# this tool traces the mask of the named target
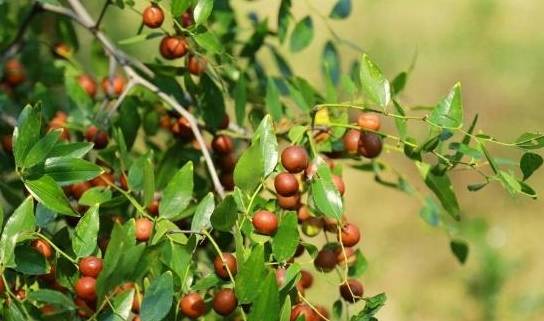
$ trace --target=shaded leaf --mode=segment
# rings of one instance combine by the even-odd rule
[[[529,178],[537,169],[541,167],[544,161],[542,157],[540,155],[528,152],[522,156],[520,163],[520,167],[523,173],[523,180],[525,180]]]
[[[301,20],[296,24],[294,29],[292,32],[290,40],[290,48],[292,52],[298,52],[306,48],[310,44],[314,37],[314,28],[312,18],[309,16],[307,16]]]
[[[94,206],[89,208],[82,218],[79,221],[75,228],[73,237],[72,238],[72,248],[77,257],[85,257],[91,255],[95,250],[97,246],[97,239],[99,227],[99,215],[98,206]]]
[[[452,240],[450,243],[450,248],[452,252],[460,263],[463,264],[465,263],[468,256],[469,250],[468,244],[464,241],[460,240]]]
[[[343,19],[347,18],[350,14],[351,13],[352,5],[351,0],[338,0],[334,7],[329,15],[330,18],[335,19]]]

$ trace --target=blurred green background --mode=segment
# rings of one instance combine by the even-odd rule
[[[389,299],[379,318],[385,320],[442,320],[541,320],[544,312],[544,254],[540,234],[544,226],[544,204],[539,200],[513,198],[499,186],[493,184],[476,193],[467,192],[465,185],[477,182],[477,177],[460,172],[453,176],[465,219],[463,236],[470,241],[470,254],[465,267],[459,264],[449,250],[449,239],[445,233],[429,226],[419,218],[419,202],[405,194],[377,185],[370,174],[347,169],[343,175],[348,187],[346,194],[347,216],[362,227],[364,237],[361,247],[369,261],[369,269],[363,279],[369,296],[385,290]],[[467,0],[447,1],[425,0],[353,0],[353,13],[347,20],[326,22],[338,35],[357,44],[369,53],[391,80],[398,72],[408,69],[417,51],[417,61],[402,98],[405,105],[434,105],[457,80],[463,84],[466,119],[471,119],[477,112],[480,116],[479,129],[506,141],[514,140],[521,132],[544,130],[543,94],[541,87],[544,80],[544,35],[540,21],[544,2],[537,0]],[[293,2],[297,20],[310,13],[315,19],[316,39],[310,48],[289,58],[294,70],[318,84],[322,82],[319,65],[323,44],[331,36],[319,14],[327,16],[335,1],[310,0]],[[266,16],[276,10],[278,1],[240,2],[241,14],[254,10]],[[333,294],[324,282],[307,292],[312,299],[330,305]],[[395,155],[385,156],[406,171],[413,183],[420,179],[412,164]],[[346,46],[340,46],[345,73],[359,53]],[[544,175],[538,172],[529,182],[541,193],[544,189]],[[517,161],[522,154],[493,149],[497,156],[510,157]],[[424,192],[425,186],[415,184]],[[276,19],[271,15],[271,26]]]
[[[479,182],[476,176],[457,171],[452,177],[463,209],[464,221],[462,237],[470,242],[470,253],[465,267],[459,264],[449,250],[449,239],[443,231],[430,227],[419,218],[420,202],[402,193],[377,185],[370,174],[346,169],[344,177],[348,187],[346,195],[347,216],[363,228],[363,240],[361,247],[370,263],[368,272],[363,278],[368,296],[385,290],[389,299],[380,316],[381,320],[451,321],[456,320],[541,320],[544,312],[544,262],[541,235],[544,225],[544,204],[539,200],[513,198],[495,183],[476,193],[467,192],[466,184]],[[354,0],[351,17],[342,21],[324,21],[319,15],[327,16],[334,4],[331,0],[293,0],[296,20],[310,13],[314,19],[316,38],[310,47],[298,54],[292,55],[283,48],[295,72],[322,86],[320,63],[321,53],[325,40],[332,38],[326,23],[341,37],[357,44],[369,53],[390,79],[409,67],[417,51],[417,61],[401,100],[406,105],[433,105],[459,80],[463,85],[466,119],[470,120],[477,112],[480,116],[479,128],[503,141],[512,141],[523,132],[544,130],[543,93],[541,87],[544,82],[544,36],[540,17],[544,11],[544,0],[465,0],[447,1],[425,0]],[[269,27],[274,30],[279,0],[261,0],[257,1],[233,1],[239,11],[239,17],[249,27],[247,14],[253,12],[269,17]],[[307,292],[313,301],[330,306],[337,293],[331,290],[332,277],[326,277]],[[119,25],[119,17],[126,13],[108,15],[106,26],[121,39],[132,35],[139,22],[137,18]],[[397,155],[389,154],[385,158],[400,167],[421,191],[426,191],[413,165]],[[360,54],[347,46],[340,46],[344,72]],[[528,181],[537,191],[544,192],[544,174],[538,173]],[[522,154],[492,148],[497,156],[510,157],[518,161]],[[267,66],[274,68],[272,57],[266,52],[260,56]],[[141,54],[139,45],[128,49]],[[145,55],[151,57],[157,54],[150,50]]]

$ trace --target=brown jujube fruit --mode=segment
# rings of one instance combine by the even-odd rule
[[[316,312],[319,321],[325,321],[330,319],[330,314],[328,310],[328,309],[323,306],[317,304],[316,309],[319,313]]]
[[[224,288],[216,292],[213,299],[212,306],[215,312],[223,316],[230,315],[236,308],[238,303],[236,298],[235,293],[232,289],[228,288]]]
[[[298,173],[305,170],[308,166],[309,162],[308,157],[306,150],[302,147],[298,146],[289,146],[282,151],[281,158],[281,162],[283,166],[288,172],[293,173]]]
[[[6,136],[2,136],[1,143],[2,143],[2,147],[5,152],[9,154],[11,154],[13,153],[13,149],[12,136],[10,135],[4,135]]]
[[[381,125],[380,117],[377,114],[373,113],[362,113],[358,116],[357,123],[360,128],[373,131],[377,131],[380,129]]]
[[[228,154],[232,152],[234,147],[232,140],[230,137],[223,135],[218,135],[213,138],[212,143],[212,147],[215,152],[219,154]]]
[[[360,137],[359,142],[358,148],[359,154],[367,158],[372,159],[377,157],[381,154],[383,147],[383,143],[381,138],[378,134],[371,132],[362,132]]]
[[[361,237],[359,229],[356,225],[349,223],[342,227],[341,232],[339,236],[339,241],[346,247],[350,247],[354,246],[360,241],[360,237]]]
[[[172,125],[171,129],[172,133],[178,137],[185,139],[190,139],[194,137],[194,135],[189,122],[186,117],[179,117],[176,122]]]
[[[25,71],[23,66],[18,59],[14,58],[10,58],[12,59],[7,60],[4,66],[4,79],[8,85],[14,87],[19,85],[25,81],[26,79]]]
[[[90,183],[86,182],[80,182],[82,183],[77,183],[70,185],[70,193],[75,199],[79,199],[87,190],[91,188],[91,187]]]
[[[143,12],[142,17],[143,24],[152,29],[159,28],[162,24],[164,20],[164,13],[162,9],[158,6],[156,5],[151,5],[146,8],[145,8]]]
[[[74,303],[77,308],[77,312],[80,317],[85,318],[92,316],[93,312],[85,300],[81,298],[77,297],[74,299]]]
[[[194,21],[192,13],[188,10],[184,12],[181,17],[181,23],[184,28],[187,28],[194,24]]]
[[[138,218],[135,222],[135,231],[136,239],[139,241],[144,241],[142,242],[148,241],[152,233],[153,227],[153,222],[146,218]]]
[[[190,318],[195,319],[205,314],[206,310],[206,306],[204,301],[201,295],[195,292],[187,294],[183,297],[179,304],[180,311],[186,316]]]
[[[94,147],[93,148],[97,149],[101,149],[105,148],[108,144],[109,142],[109,138],[107,132],[97,128],[97,127],[93,125],[88,127],[87,131],[85,133],[85,137],[88,142],[92,142],[94,143]]]
[[[285,173],[285,172],[277,175],[274,180],[274,185],[277,193],[284,197],[293,196],[299,192],[299,185],[298,181],[294,175],[290,173]]]
[[[313,283],[313,278],[312,274],[308,271],[305,270],[301,270],[301,278],[299,282],[304,289],[307,289],[311,287]]]
[[[311,213],[308,207],[306,206],[302,206],[298,209],[297,214],[297,218],[299,223],[301,223],[308,219],[312,217]]]
[[[165,36],[161,41],[159,49],[161,54],[163,58],[170,60],[182,57],[187,54],[187,44],[185,38],[181,36]]]
[[[91,76],[86,74],[83,74],[78,77],[78,82],[79,84],[88,95],[92,98],[94,98],[97,92],[97,86],[96,82]]]
[[[290,317],[290,321],[296,321],[299,316],[303,316],[305,320],[306,321],[318,321],[318,317],[311,307],[305,304],[298,304],[293,307],[291,311]]]
[[[359,301],[362,297],[364,293],[364,289],[362,284],[357,280],[353,279],[348,279],[347,281],[340,285],[339,290],[340,290],[340,294],[345,301],[352,303]]]
[[[260,211],[256,212],[252,219],[252,223],[257,233],[265,235],[273,235],[276,231],[278,227],[278,220],[275,214],[265,210]]]
[[[278,287],[282,287],[284,285],[285,279],[286,269],[282,267],[278,267],[275,271],[275,275],[277,284]]]
[[[108,77],[104,77],[101,84],[102,88],[102,89],[107,96],[114,96],[112,97],[119,96],[123,92],[124,86],[124,79],[120,76],[116,75],[112,78]]]
[[[114,178],[112,174],[108,172],[105,172],[91,180],[90,184],[95,187],[108,187],[110,183],[113,184],[114,180]]]
[[[349,154],[355,154],[359,151],[358,150],[360,135],[360,130],[350,129],[344,134],[343,140],[344,150]]]
[[[229,172],[222,172],[219,178],[221,183],[226,190],[230,191],[234,190],[234,185],[235,187],[233,173]]]
[[[344,251],[343,252],[341,247],[340,247],[336,250],[337,258],[337,264],[340,266],[345,266],[346,264],[346,258],[347,260],[347,266],[351,266],[354,264],[356,259],[355,254],[355,250],[352,248],[348,247],[344,247]]]
[[[148,211],[152,216],[156,216],[159,214],[159,210],[160,204],[159,200],[155,199],[147,206]]]
[[[94,301],[96,298],[96,279],[89,277],[84,276],[84,277],[79,278],[75,285],[75,292],[77,296],[85,300],[86,301]]]
[[[190,73],[194,75],[199,75],[203,73],[206,69],[207,63],[205,59],[201,57],[193,56],[195,55],[190,55],[187,60],[187,68]]]
[[[334,251],[330,249],[321,249],[323,250],[319,251],[315,259],[314,260],[314,265],[319,271],[328,272],[332,271],[335,267],[337,263],[337,257]]]
[[[53,251],[51,246],[46,241],[39,239],[37,239],[32,242],[32,247],[41,254],[47,259],[48,259],[53,255]]]
[[[142,296],[139,292],[135,292],[134,295],[131,310],[135,313],[139,313],[140,311]]]
[[[103,262],[101,258],[98,258],[93,256],[89,256],[84,258],[79,261],[79,269],[82,275],[90,277],[97,278],[103,267]]]
[[[277,198],[278,204],[282,209],[291,210],[298,210],[298,209],[301,205],[300,197],[300,193],[294,194],[296,195],[285,197],[277,194]]]
[[[234,169],[236,164],[237,160],[234,154],[232,153],[228,153],[230,154],[220,155],[217,159],[218,163],[222,170],[226,172],[233,172]]]
[[[226,280],[230,278],[228,271],[231,273],[234,278],[237,272],[237,261],[234,255],[230,254],[232,253],[222,252],[223,261],[219,255],[214,259],[214,266],[216,274],[221,278]],[[228,266],[228,270],[227,269]]]

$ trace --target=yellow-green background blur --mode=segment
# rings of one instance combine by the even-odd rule
[[[404,194],[375,184],[371,174],[348,170],[343,174],[347,185],[346,200],[347,216],[361,226],[363,234],[362,248],[370,263],[368,272],[362,278],[369,296],[385,290],[389,300],[380,315],[380,320],[404,321],[511,320],[544,320],[544,245],[544,204],[540,201],[512,197],[495,183],[476,193],[467,192],[465,185],[478,182],[478,176],[457,172],[453,177],[469,232],[461,234],[470,241],[470,253],[466,266],[460,266],[449,250],[449,238],[442,230],[430,227],[419,218],[420,202]],[[544,34],[542,30],[543,0],[353,0],[353,13],[345,21],[329,21],[330,25],[340,37],[356,43],[368,52],[390,79],[409,66],[417,50],[417,62],[401,100],[406,105],[434,105],[457,80],[462,82],[467,122],[480,113],[480,129],[504,141],[512,141],[522,132],[544,130]],[[308,78],[314,84],[321,86],[320,57],[324,42],[331,36],[317,12],[327,15],[334,4],[331,0],[293,0],[294,12],[297,20],[310,13],[314,18],[317,37],[308,49],[287,57],[296,73]],[[239,11],[237,16],[247,24],[246,14],[253,11],[269,18],[270,27],[274,30],[279,1],[273,0],[233,1]],[[319,276],[316,284],[307,294],[315,302],[330,305],[337,295],[332,276],[322,280]],[[127,13],[113,14],[106,19],[107,26],[120,34],[130,35],[139,22],[119,24],[119,17]],[[412,164],[395,155],[385,155],[405,171],[413,183],[420,179]],[[346,46],[340,46],[344,72],[359,54]],[[539,192],[544,193],[544,174],[538,173],[528,181]],[[492,148],[498,155],[519,160],[520,154]],[[265,53],[261,57],[266,66],[274,67],[271,57]],[[154,56],[152,49],[145,55]],[[424,192],[425,186],[415,185]]]

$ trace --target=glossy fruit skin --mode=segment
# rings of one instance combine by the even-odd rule
[[[147,207],[148,212],[153,216],[157,216],[159,214],[159,210],[160,204],[159,200],[154,199]]]
[[[89,277],[84,276],[84,277],[79,278],[75,285],[75,292],[77,296],[85,300],[86,301],[94,301],[96,298],[96,279]]]
[[[50,121],[48,125],[48,130],[51,130],[62,129],[62,134],[61,132],[60,138],[63,140],[69,140],[70,136],[69,131],[65,128],[67,121],[67,114],[61,111],[58,111],[55,115]]]
[[[229,288],[225,288],[216,292],[213,299],[212,306],[215,312],[223,316],[230,315],[236,308],[238,304],[237,299],[233,290]]]
[[[137,315],[131,320],[134,321],[141,321],[141,319],[139,315]]]
[[[87,182],[83,182],[81,183],[76,183],[71,185],[70,188],[70,193],[75,199],[79,199],[87,190],[91,188],[91,184]]]
[[[381,125],[381,121],[379,116],[375,113],[361,113],[358,117],[357,122],[358,126],[366,130],[377,131],[380,129]]]
[[[2,277],[1,279],[0,277],[0,294],[4,293],[5,289],[5,284]]]
[[[234,148],[234,145],[231,138],[227,136],[223,135],[218,135],[213,138],[212,143],[212,147],[215,152],[219,154],[228,154],[232,152]]]
[[[170,129],[173,134],[177,137],[185,139],[192,139],[194,136],[192,129],[188,120],[184,117],[180,117],[171,125]]]
[[[192,319],[196,319],[205,314],[206,310],[206,306],[204,301],[201,295],[195,292],[188,294],[184,296],[180,302],[179,306],[182,313],[186,316]]]
[[[237,162],[236,156],[232,153],[222,155],[217,158],[217,161],[221,169],[222,170],[226,172],[233,172]]]
[[[139,313],[140,311],[142,296],[139,292],[135,292],[134,295],[131,310],[135,313]]]
[[[286,269],[282,267],[278,267],[275,271],[275,275],[277,284],[278,287],[282,287],[284,285],[285,279]]]
[[[346,247],[352,247],[356,245],[360,240],[361,237],[359,228],[356,225],[349,223],[342,227],[341,232],[339,236],[339,241]]]
[[[353,279],[348,279],[346,283],[345,281],[342,285],[340,285],[339,291],[340,289],[340,294],[345,301],[352,303],[359,301],[362,297],[364,293],[364,289],[362,284],[357,280]]]
[[[153,230],[153,222],[146,218],[138,218],[135,222],[135,229],[136,239],[139,241],[145,242],[145,241],[149,240]]]
[[[335,267],[337,263],[337,256],[333,250],[329,249],[321,249],[323,250],[319,251],[314,261],[314,265],[319,271],[328,272],[332,271]]]
[[[123,91],[124,87],[124,79],[120,76],[113,76],[113,78],[108,77],[104,77],[101,84],[102,88],[102,89],[107,96],[113,96],[113,97],[121,95]]]
[[[305,304],[298,304],[293,307],[291,311],[290,317],[290,321],[295,321],[300,316],[304,316],[305,321],[318,321],[318,317],[311,307]]]
[[[358,150],[360,135],[360,130],[350,129],[344,134],[343,140],[344,150],[349,154],[357,154]]]
[[[223,261],[219,255],[214,259],[214,266],[216,274],[221,278],[227,281],[230,277],[228,272],[229,270],[233,277],[237,274],[237,261],[234,255],[230,254],[232,253],[222,252]],[[227,269],[228,266],[228,271]]]
[[[170,60],[183,57],[187,54],[187,44],[185,38],[181,36],[165,36],[161,41],[159,49],[161,56],[166,59]]]
[[[187,60],[187,70],[192,74],[197,76],[202,74],[206,70],[207,64],[206,60],[204,58],[191,55],[190,55]]]
[[[77,297],[74,299],[74,303],[77,308],[78,306],[77,312],[79,316],[83,318],[87,318],[91,316],[93,313],[91,309],[88,305],[86,301],[81,298]]]
[[[87,131],[85,133],[85,137],[88,142],[93,142],[94,144],[94,149],[98,149],[99,150],[104,148],[108,145],[109,141],[109,138],[107,133],[93,125],[88,127]]]
[[[183,13],[181,17],[181,23],[184,28],[187,28],[194,24],[193,16],[191,12],[188,10]]]
[[[53,255],[53,251],[50,245],[45,241],[40,239],[37,239],[32,242],[32,247],[41,254],[47,259],[48,259]]]
[[[332,179],[334,184],[335,184],[337,189],[341,196],[343,196],[345,192],[345,185],[343,180],[340,176],[334,175],[332,175]]]
[[[293,173],[298,173],[303,171],[307,168],[309,164],[308,155],[306,151],[303,147],[297,146],[290,146],[283,150],[281,157],[281,161],[283,166],[288,172]]]
[[[323,306],[319,305],[317,305],[316,308],[317,311],[319,311],[319,315],[316,311],[317,316],[318,314],[318,319],[319,321],[323,321],[330,320],[330,314],[328,310]]]
[[[342,267],[346,265],[346,258],[347,260],[347,266],[352,266],[355,262],[356,258],[355,254],[355,250],[353,248],[345,247],[343,252],[341,247],[340,247],[336,250],[337,258],[337,264]]]
[[[97,86],[96,82],[91,76],[86,74],[82,74],[77,79],[79,84],[88,95],[92,98],[96,97],[97,90]]]
[[[121,188],[126,191],[129,190],[127,174],[123,173],[119,176],[119,183]]]
[[[152,29],[159,28],[162,24],[164,20],[164,15],[163,10],[159,7],[155,5],[151,5],[144,9],[142,16],[143,22],[143,24]]]
[[[308,207],[303,205],[303,206],[300,207],[297,212],[297,218],[299,223],[301,223],[308,219],[312,217],[312,215]]]
[[[278,220],[275,214],[271,212],[265,210],[261,210],[256,212],[252,219],[252,223],[257,233],[265,235],[273,235],[277,231],[278,225]]]
[[[378,134],[371,132],[366,132],[362,131],[359,141],[358,150],[359,154],[367,158],[372,159],[377,157],[381,154],[383,147],[383,143],[381,138]]]
[[[234,190],[234,186],[235,186],[234,182],[233,173],[227,172],[222,172],[219,178],[221,183],[225,189],[225,190],[230,191]]]
[[[84,276],[95,278],[97,278],[103,267],[103,262],[101,258],[98,258],[93,256],[89,256],[84,258],[79,261],[79,267],[80,273]]]
[[[297,179],[294,174],[284,172],[279,174],[275,177],[274,184],[277,193],[285,197],[293,196],[299,192],[299,184]]]
[[[4,66],[4,79],[9,86],[14,87],[18,86],[26,80],[26,77],[23,65],[21,64],[19,60],[15,58],[10,58],[12,59],[7,60]]]
[[[301,205],[302,205],[300,199],[300,194],[299,193],[295,194],[296,195],[285,197],[277,194],[277,198],[278,204],[282,209],[291,210],[298,210]]]
[[[313,277],[311,273],[305,270],[301,270],[301,278],[299,282],[304,289],[306,289],[310,288],[313,284]]]

